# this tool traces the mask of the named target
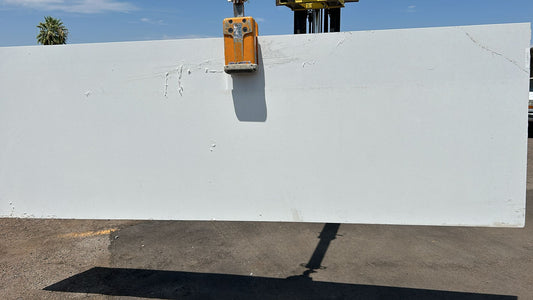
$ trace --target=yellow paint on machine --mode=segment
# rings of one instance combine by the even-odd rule
[[[96,231],[89,231],[85,232],[71,233],[60,235],[60,237],[65,238],[81,238],[98,236],[103,235],[107,235],[113,232],[119,230],[116,228],[111,228],[113,229],[108,229]]]

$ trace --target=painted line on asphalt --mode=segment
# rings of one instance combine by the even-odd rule
[[[113,229],[108,229],[96,231],[79,232],[71,233],[60,235],[60,237],[65,238],[74,238],[91,237],[103,235],[107,235],[113,232],[119,230],[116,228],[111,228]]]

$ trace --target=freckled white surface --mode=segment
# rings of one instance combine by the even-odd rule
[[[525,209],[527,124],[529,24],[497,25],[260,37],[262,64],[259,74],[231,78],[223,72],[223,39],[182,40],[37,47],[0,48],[0,216],[75,218],[288,221],[482,226],[523,226]]]

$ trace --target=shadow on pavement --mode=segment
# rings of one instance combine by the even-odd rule
[[[114,296],[121,296],[168,299],[350,299],[379,300],[409,299],[420,300],[424,299],[442,300],[446,299],[463,300],[516,300],[517,296],[494,295],[443,291],[377,286],[312,281],[309,277],[299,276],[283,279],[222,274],[199,273],[134,269],[106,268],[96,267],[47,287],[43,290],[51,291],[98,294]]]

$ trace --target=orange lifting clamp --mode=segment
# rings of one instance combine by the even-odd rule
[[[225,64],[224,71],[229,74],[236,73],[248,73],[255,72],[258,67],[257,40],[258,32],[257,22],[251,17],[244,17],[244,2],[247,0],[232,0],[234,7],[234,18],[228,18],[224,19],[223,24],[225,59]]]

